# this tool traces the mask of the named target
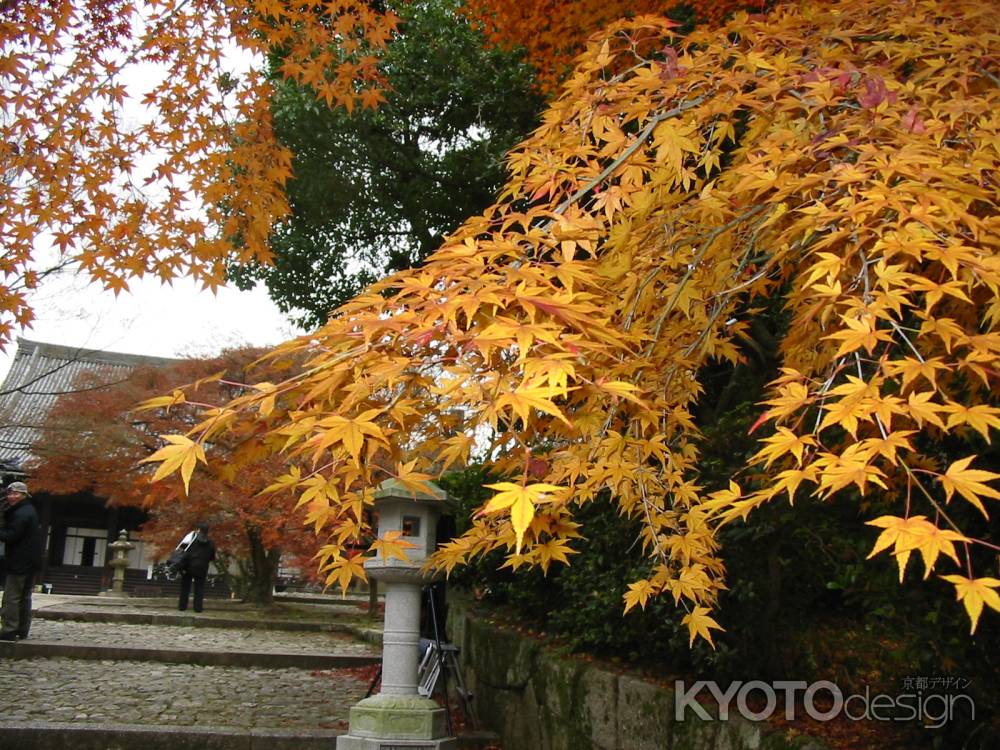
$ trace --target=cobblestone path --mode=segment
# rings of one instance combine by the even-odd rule
[[[272,668],[65,657],[46,654],[44,644],[163,649],[172,651],[363,656],[379,655],[380,647],[337,631],[268,629],[289,621],[329,624],[370,621],[353,606],[308,605],[303,611],[287,606],[255,609],[229,603],[207,602],[204,614],[188,613],[196,624],[141,624],[116,620],[100,622],[85,619],[89,613],[147,613],[157,615],[177,615],[174,602],[129,601],[106,604],[95,598],[37,595],[30,638],[24,645],[10,644],[14,652],[37,643],[38,656],[0,659],[0,722],[17,729],[40,722],[50,726],[133,725],[171,729],[299,732],[303,738],[345,729],[350,707],[364,696],[375,666],[338,670],[289,667]],[[44,614],[73,613],[74,619],[47,619]],[[205,625],[204,619],[224,619],[228,622]],[[39,735],[41,744],[31,747],[46,747],[47,735]],[[0,749],[7,749],[0,730]]]
[[[255,669],[116,661],[88,661],[61,658],[6,660],[0,682],[0,703],[5,721],[33,721],[131,724],[182,726],[320,730],[340,728],[350,706],[363,697],[368,685],[364,678],[347,670],[315,671],[300,669]]]
[[[308,632],[173,625],[156,626],[135,624],[90,622],[71,620],[47,620],[36,617],[31,626],[30,639],[39,641],[122,647],[144,647],[168,649],[186,649],[206,651],[239,651],[269,653],[286,653],[376,655],[380,653],[379,647],[358,640],[347,634],[324,632]]]

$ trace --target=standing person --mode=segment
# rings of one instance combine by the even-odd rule
[[[210,563],[216,556],[214,543],[208,538],[208,525],[203,523],[198,526],[197,533],[185,551],[182,566],[181,588],[178,609],[183,612],[187,609],[192,580],[194,584],[194,595],[193,608],[195,612],[201,612],[203,608],[204,586]]]
[[[27,486],[22,482],[13,482],[7,487],[6,494],[8,506],[4,513],[4,525],[0,532],[0,541],[5,542],[7,570],[2,602],[2,625],[0,629],[0,640],[10,641],[27,638],[31,623],[32,593],[35,573],[40,566],[41,551],[40,546],[41,539],[39,518],[31,502]]]

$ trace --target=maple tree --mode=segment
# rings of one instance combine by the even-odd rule
[[[347,107],[378,105],[382,78],[376,59],[399,20],[393,12],[378,12],[365,2],[315,4],[272,0],[46,0],[0,3],[0,240],[5,248],[0,267],[0,347],[33,318],[28,294],[52,267],[75,267],[109,290],[123,291],[132,277],[151,275],[166,281],[183,273],[214,289],[223,281],[226,258],[267,261],[271,256],[267,241],[273,222],[289,212],[283,185],[290,175],[291,153],[274,138],[270,108],[272,84],[262,73],[267,53],[281,47],[283,76],[313,89],[321,101]]]
[[[296,501],[290,494],[262,497],[259,493],[282,468],[281,458],[255,453],[252,444],[236,438],[215,441],[204,453],[213,459],[212,472],[200,477],[196,492],[183,493],[182,479],[149,484],[155,468],[145,461],[159,449],[158,433],[182,430],[189,426],[197,409],[231,398],[235,390],[216,378],[199,388],[195,407],[176,394],[160,400],[159,405],[139,412],[130,407],[183,383],[221,372],[246,380],[248,364],[262,352],[250,349],[230,351],[214,358],[183,360],[175,364],[135,370],[122,382],[99,388],[86,388],[93,374],[78,383],[79,391],[59,398],[31,451],[39,458],[32,468],[36,489],[59,494],[92,492],[112,506],[142,507],[150,516],[142,528],[143,538],[165,556],[187,532],[201,522],[208,523],[220,555],[217,568],[237,594],[254,602],[269,603],[280,559],[309,568],[317,547],[314,535],[302,525],[302,516],[294,512]]]
[[[397,274],[350,301],[318,332],[277,349],[273,362],[305,360],[301,374],[256,388],[209,414],[159,453],[160,476],[180,470],[186,483],[205,449],[231,430],[296,463],[270,489],[299,491],[312,523],[329,535],[323,566],[332,582],[364,573],[342,546],[364,535],[363,510],[375,485],[389,475],[415,484],[467,460],[479,446],[501,479],[469,530],[436,555],[444,570],[492,550],[504,550],[511,566],[565,562],[579,533],[573,510],[599,496],[612,495],[621,513],[643,521],[642,544],[657,565],[625,595],[626,609],[664,594],[681,606],[692,641],[719,628],[711,615],[726,584],[718,531],[764,505],[810,493],[822,500],[880,497],[896,509],[875,518],[874,554],[893,554],[902,576],[914,551],[928,574],[940,565],[975,628],[984,608],[1000,609],[1000,580],[988,574],[999,549],[987,531],[999,475],[982,459],[1000,422],[996,401],[1000,272],[996,205],[1000,82],[997,17],[987,0],[841,0],[777,5],[765,16],[738,14],[719,29],[699,28],[683,38],[663,15],[641,15],[616,22],[585,46],[539,127],[508,159],[509,178],[496,204],[461,226],[419,270]],[[248,73],[191,102],[207,66],[180,69],[147,99],[176,105],[140,138],[101,141],[110,164],[79,158],[108,132],[91,101],[116,102],[99,72],[76,107],[99,124],[63,130],[64,108],[36,126],[8,116],[4,161],[40,177],[5,181],[10,269],[24,269],[36,231],[48,231],[103,283],[119,287],[125,274],[190,272],[211,284],[226,252],[268,258],[267,231],[287,209],[279,187],[287,178],[288,153],[272,143],[266,83]],[[376,106],[381,98],[377,57],[398,20],[363,3],[300,4],[258,1],[242,4],[150,5],[176,34],[149,34],[136,51],[153,59],[221,62],[215,43],[224,28],[251,49],[288,48],[282,71],[331,104]],[[780,341],[781,375],[770,387],[756,432],[763,442],[754,464],[720,491],[698,485],[699,436],[691,413],[706,395],[700,377],[707,363],[741,358],[741,342],[762,303],[782,298],[789,321]],[[58,44],[74,5],[4,6],[5,36],[17,49]],[[162,204],[109,202],[107,187],[142,149],[185,154],[152,173],[171,199]],[[3,58],[4,95],[46,111],[22,52]],[[183,215],[184,237],[133,226]],[[221,103],[206,123],[203,107],[228,96],[238,114],[227,129]],[[206,217],[183,212],[188,188],[209,206]],[[512,4],[496,0],[475,13],[504,20]],[[120,49],[125,30],[96,37],[104,49]],[[531,59],[564,59],[564,50],[542,46]],[[54,78],[48,95],[61,98],[73,88]],[[110,65],[108,52],[79,68]],[[96,18],[109,5],[83,2]],[[8,295],[0,308],[26,310]]]
[[[699,0],[692,2],[681,0],[523,0],[519,2],[507,2],[503,0],[468,0],[463,5],[464,11],[484,32],[492,43],[508,49],[523,49],[536,69],[539,87],[548,92],[555,91],[572,68],[574,59],[583,49],[590,36],[619,19],[655,14],[690,23],[716,26],[735,11],[742,9],[763,9],[769,0]]]
[[[341,544],[362,533],[361,509],[385,475],[416,483],[466,460],[479,440],[502,480],[465,535],[439,549],[434,562],[445,570],[492,549],[505,549],[511,566],[565,562],[578,531],[573,509],[609,492],[622,514],[643,519],[642,545],[657,563],[651,575],[630,585],[626,609],[665,594],[682,606],[691,638],[710,640],[718,625],[711,615],[725,584],[717,531],[765,504],[810,492],[822,499],[880,494],[897,499],[895,512],[871,520],[882,531],[871,554],[893,553],[903,576],[911,553],[919,550],[927,575],[944,561],[974,630],[983,606],[1000,610],[997,579],[977,571],[1000,547],[957,519],[966,504],[988,519],[999,475],[981,466],[974,453],[943,463],[935,446],[959,434],[988,442],[1000,422],[996,403],[1000,269],[997,253],[998,28],[988,2],[842,2],[780,6],[762,18],[739,15],[719,31],[697,30],[681,39],[663,17],[647,16],[617,23],[588,47],[537,131],[509,156],[509,179],[496,205],[464,224],[421,269],[392,276],[345,306],[318,332],[278,348],[273,357],[309,357],[304,373],[275,386],[285,405],[259,410],[269,444],[302,463],[275,483],[322,501],[330,542],[323,551],[332,580],[361,573],[359,562],[342,555]],[[698,375],[708,361],[740,359],[739,343],[759,300],[782,296],[789,322],[780,345],[782,368],[755,427],[763,437],[752,467],[722,490],[705,492],[697,480],[698,437],[691,411],[703,394]],[[225,428],[212,414],[189,432],[188,458]],[[252,393],[232,402],[223,413],[244,413],[266,397]]]

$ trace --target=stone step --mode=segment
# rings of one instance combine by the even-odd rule
[[[366,629],[354,624],[332,621],[324,622],[274,619],[267,618],[249,619],[243,617],[227,616],[223,613],[201,614],[174,613],[154,611],[146,612],[70,609],[48,608],[34,610],[34,619],[91,622],[155,625],[175,625],[197,627],[232,628],[236,627],[249,629],[276,630],[295,632],[317,632],[357,634],[359,630]]]
[[[3,747],[20,750],[134,750],[139,747],[145,750],[332,750],[342,730],[318,731],[226,728],[158,727],[142,725],[110,724],[81,725],[75,722],[0,722],[0,734],[3,738]]]
[[[62,750],[161,748],[181,749],[318,748],[330,749],[346,724],[350,707],[364,696],[368,683],[362,670],[321,671],[316,669],[215,666],[151,663],[147,661],[96,661],[60,658],[44,658],[29,661],[6,660],[0,694],[4,709],[0,726],[0,748],[7,750]]]
[[[318,731],[226,728],[154,727],[143,725],[109,724],[81,725],[77,723],[45,722],[0,722],[0,735],[11,744],[3,746],[23,750],[135,750],[138,746],[145,750],[334,750],[337,737],[344,734],[344,730],[322,730]],[[478,732],[458,737],[458,750],[481,750],[488,747],[499,747],[499,737],[494,733]]]
[[[227,651],[223,650],[207,651],[195,649],[159,648],[153,647],[96,645],[76,643],[60,643],[31,639],[26,641],[10,642],[0,642],[0,659],[64,658],[90,660],[130,661],[252,668],[279,668],[324,669],[357,668],[379,663],[381,659],[379,655],[348,654],[325,654],[290,652]]]
[[[378,662],[380,655],[374,645],[343,634],[332,632],[255,629],[244,622],[237,622],[231,627],[206,628],[118,622],[108,623],[90,621],[35,618],[29,640],[0,643],[0,657],[22,659],[61,656],[82,659],[142,659],[158,662],[270,667],[293,667],[318,669],[361,666]]]

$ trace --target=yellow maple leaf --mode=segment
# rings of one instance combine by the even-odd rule
[[[395,558],[405,561],[409,559],[405,550],[416,548],[417,545],[402,538],[404,532],[397,530],[392,530],[384,533],[382,537],[376,540],[370,545],[369,550],[375,552],[384,560]]]
[[[297,466],[292,466],[288,473],[280,476],[271,484],[262,489],[258,494],[269,494],[294,488],[301,480],[301,469]]]
[[[173,434],[161,436],[170,444],[161,448],[148,457],[140,461],[140,463],[155,462],[161,462],[150,482],[157,482],[171,474],[179,468],[181,474],[186,494],[189,489],[189,482],[198,461],[208,464],[203,447],[184,435]]]
[[[351,581],[357,578],[361,580],[368,580],[363,564],[365,558],[359,554],[351,557],[341,556],[324,567],[324,572],[327,572],[326,586],[336,583],[340,586],[342,595],[346,596],[347,591]]]
[[[185,392],[179,389],[175,389],[170,395],[151,398],[140,403],[133,407],[133,411],[142,411],[160,408],[165,408],[169,411],[170,407],[178,404],[182,404],[186,402]]]
[[[781,385],[778,389],[778,396],[764,401],[763,403],[772,407],[766,413],[767,419],[780,419],[793,413],[810,404],[813,400],[806,385],[799,382],[792,382]]]
[[[948,371],[948,366],[939,358],[933,358],[924,360],[910,357],[897,360],[892,360],[885,363],[884,369],[887,374],[892,375],[901,374],[904,390],[916,377],[921,376],[929,382],[932,387],[937,387],[937,372],[942,371]]]
[[[484,485],[488,488],[498,490],[498,494],[493,497],[484,508],[483,513],[492,513],[509,508],[512,523],[516,536],[516,554],[520,554],[524,534],[534,517],[536,505],[553,501],[552,494],[562,492],[565,488],[543,483],[537,483],[525,486],[507,482]]]
[[[568,555],[575,554],[578,552],[567,546],[564,539],[552,538],[541,544],[536,545],[532,550],[537,556],[538,563],[542,569],[544,574],[546,574],[550,565],[553,561],[569,564]]]
[[[1000,580],[990,577],[973,579],[958,575],[944,575],[943,579],[955,585],[957,600],[962,602],[970,618],[971,624],[970,635],[975,632],[984,604],[994,610],[1000,612],[1000,595],[996,590],[1000,585]]]
[[[704,567],[698,563],[689,567],[682,568],[677,577],[667,581],[666,585],[671,591],[675,604],[679,603],[682,597],[696,603],[710,587],[710,581]]]
[[[904,450],[911,451],[913,448],[908,437],[915,432],[910,430],[900,430],[889,433],[885,438],[868,438],[862,441],[861,446],[864,450],[870,448],[875,450],[878,454],[885,457],[895,464],[897,460],[897,450]]]
[[[698,558],[706,552],[706,533],[690,533],[674,535],[667,540],[665,546],[669,548],[672,559],[680,559],[684,566],[688,566],[693,558]]]
[[[840,357],[863,348],[870,354],[878,342],[892,340],[891,332],[876,327],[874,317],[869,314],[860,318],[841,317],[842,321],[848,327],[823,337],[827,339],[841,340],[842,342],[834,357]]]
[[[253,385],[254,390],[259,391],[262,396],[258,404],[258,410],[261,415],[265,417],[270,415],[274,410],[277,393],[277,388],[273,383],[267,382],[262,382]]]
[[[865,523],[884,529],[867,558],[868,560],[891,545],[899,568],[899,578],[902,583],[906,565],[913,550],[919,550],[925,565],[925,580],[933,568],[939,555],[943,554],[960,563],[953,543],[969,541],[966,537],[956,532],[940,529],[923,515],[917,515],[906,518],[886,515]]]
[[[633,402],[641,406],[647,406],[635,393],[641,389],[631,383],[620,381],[607,381],[603,379],[598,379],[594,384],[597,388]]]
[[[944,474],[937,477],[943,486],[948,501],[956,491],[983,514],[987,518],[990,518],[980,499],[982,497],[988,497],[994,499],[1000,499],[1000,492],[983,483],[1000,479],[1000,475],[987,471],[968,468],[972,460],[978,456],[972,455],[952,463]]]
[[[439,452],[439,459],[444,460],[441,469],[443,471],[456,462],[462,465],[466,464],[468,460],[470,452],[475,443],[475,437],[464,433],[460,433],[445,440],[443,444],[445,447]]]
[[[416,495],[420,493],[426,493],[431,492],[428,483],[434,478],[430,475],[425,473],[415,471],[414,468],[418,459],[414,459],[405,464],[399,463],[396,464],[396,473],[395,477],[399,482]]]
[[[702,606],[695,606],[691,612],[684,616],[681,623],[687,625],[689,632],[689,646],[693,645],[695,638],[700,637],[704,638],[714,650],[715,647],[711,637],[710,629],[718,629],[724,632],[724,629],[708,614],[711,610]]]
[[[656,589],[648,579],[638,581],[628,584],[628,590],[623,595],[623,599],[625,603],[625,613],[637,605],[644,609],[649,597],[656,593]]]
[[[918,427],[922,427],[924,420],[942,429],[946,428],[945,424],[938,415],[938,411],[943,411],[943,407],[939,404],[930,400],[934,394],[933,390],[919,393],[911,392],[904,410],[917,422]]]
[[[769,467],[776,460],[786,453],[790,453],[795,456],[797,463],[801,465],[804,450],[806,446],[816,446],[816,439],[810,434],[798,435],[786,427],[778,426],[775,434],[762,440],[767,446],[760,449],[754,457],[754,462],[766,459],[764,467]]]
[[[949,415],[946,427],[949,429],[957,425],[966,424],[974,429],[982,435],[988,444],[991,444],[990,428],[1000,429],[1000,409],[984,404],[976,404],[971,406],[955,403],[947,403],[940,408]]]
[[[381,411],[377,409],[372,409],[364,412],[353,419],[337,415],[324,418],[316,423],[317,427],[325,428],[325,432],[315,439],[317,453],[323,449],[335,443],[340,442],[356,461],[360,461],[360,454],[367,435],[373,437],[385,443],[385,436],[381,428],[372,421]]]
[[[857,444],[844,451],[842,456],[831,455],[817,462],[821,467],[819,474],[819,488],[828,496],[853,483],[863,493],[867,491],[866,483],[870,482],[887,490],[886,483],[881,479],[886,475],[879,467],[868,463],[868,457],[858,452],[848,453],[851,448],[856,448]]]
[[[572,425],[560,409],[550,399],[556,396],[564,396],[573,388],[564,388],[528,383],[524,383],[513,392],[501,395],[496,404],[498,409],[509,405],[521,419],[524,426],[528,425],[530,412],[532,408],[554,416],[568,426]]]

